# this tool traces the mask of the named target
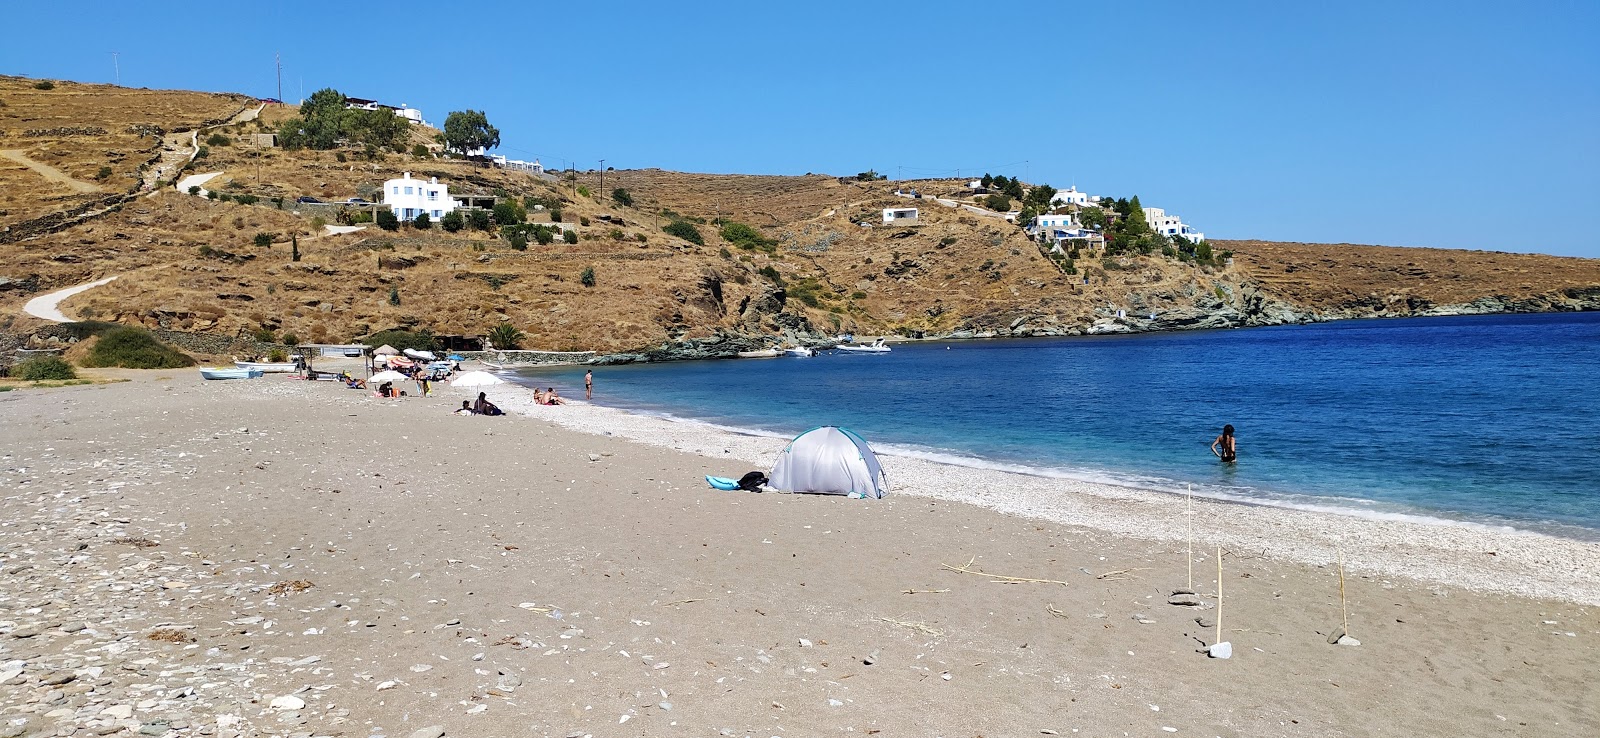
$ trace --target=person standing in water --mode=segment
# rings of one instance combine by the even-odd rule
[[[1225,463],[1236,463],[1236,450],[1234,432],[1234,427],[1230,424],[1226,424],[1223,429],[1222,434],[1215,439],[1211,445],[1211,451]]]
[[[592,393],[593,383],[592,370],[587,370],[584,378],[585,390],[585,399],[588,400],[592,399]]]

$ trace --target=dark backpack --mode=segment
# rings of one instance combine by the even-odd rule
[[[768,480],[767,476],[761,472],[757,471],[752,471],[742,476],[738,482],[739,489],[746,491],[752,491],[759,492],[761,486],[767,484]]]

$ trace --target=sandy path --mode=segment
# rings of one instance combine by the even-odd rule
[[[59,310],[59,304],[66,299],[91,289],[108,283],[118,278],[118,276],[112,276],[92,282],[60,290],[40,296],[28,301],[23,307],[23,311],[32,316],[55,322],[70,322],[74,319],[67,316]]]
[[[0,150],[0,156],[28,167],[50,182],[64,186],[79,194],[97,193],[102,191],[98,185],[73,178],[65,172],[46,164],[32,160],[26,156],[25,150],[19,149]]]
[[[95,734],[159,723],[217,726],[216,735],[376,735],[489,736],[1135,735],[1140,736],[1578,736],[1600,732],[1600,687],[1589,677],[1600,650],[1600,616],[1584,606],[1442,588],[1411,580],[1353,574],[1347,583],[1357,647],[1325,643],[1340,616],[1335,572],[1230,548],[1225,625],[1235,658],[1211,661],[1195,653],[1217,611],[1165,604],[1185,575],[1183,546],[1009,515],[965,504],[900,494],[878,501],[713,492],[699,475],[739,470],[744,464],[562,429],[535,417],[452,417],[463,394],[384,401],[336,385],[278,379],[204,383],[189,370],[146,373],[128,384],[1,393],[0,400],[0,671],[0,720],[27,735]],[[984,571],[1060,582],[1003,585],[940,567],[972,561]],[[1195,588],[1212,593],[1212,559],[1197,556]],[[170,643],[148,637],[162,628],[179,631]],[[541,408],[545,418],[586,407]]]

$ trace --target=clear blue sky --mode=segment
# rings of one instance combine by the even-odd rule
[[[16,3],[6,9],[8,36],[0,48],[0,73],[111,82],[116,49],[124,85],[275,95],[273,54],[283,54],[284,97],[292,101],[321,87],[420,108],[437,125],[450,110],[483,109],[502,132],[502,153],[555,165],[649,167],[706,172],[851,174],[866,169],[920,176],[1003,173],[1098,194],[1133,195],[1184,217],[1212,237],[1478,248],[1600,257],[1600,235],[1591,222],[1600,209],[1600,2],[1093,3],[879,2],[798,2],[164,3]]]

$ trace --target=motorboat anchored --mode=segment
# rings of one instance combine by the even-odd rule
[[[816,355],[815,349],[804,346],[796,346],[784,350],[784,354],[788,356],[805,357],[811,357]]]
[[[235,367],[242,369],[259,371],[267,373],[287,373],[296,371],[299,367],[299,362],[295,361],[285,362],[260,362],[234,361]]]
[[[879,338],[870,344],[842,344],[835,347],[837,350],[856,353],[887,353],[892,351],[883,338]]]
[[[774,358],[780,355],[780,350],[776,348],[769,348],[767,349],[738,352],[738,356],[742,358]]]

